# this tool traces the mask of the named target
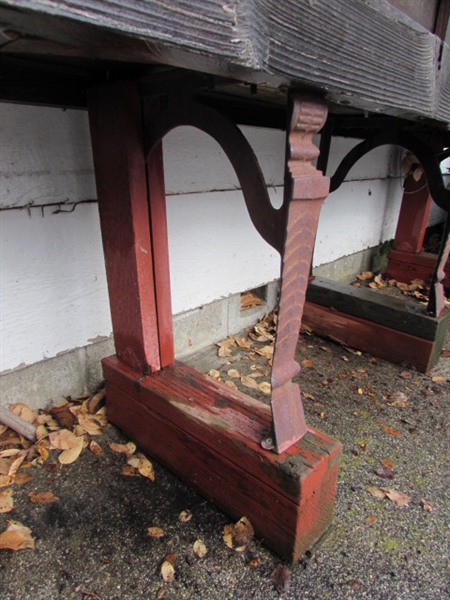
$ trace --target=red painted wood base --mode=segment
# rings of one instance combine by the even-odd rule
[[[310,428],[302,439],[281,455],[261,448],[260,442],[271,432],[271,412],[268,406],[211,379],[179,362],[151,375],[141,376],[113,356],[103,361],[109,419],[152,456],[215,503],[234,519],[246,516],[250,519],[257,534],[266,544],[288,561],[295,562],[318,540],[331,523],[341,449],[341,444]]]
[[[436,266],[437,256],[433,254],[425,252],[413,253],[394,249],[390,251],[388,258],[388,265],[386,271],[389,276],[399,281],[407,283],[416,278],[424,280],[426,284],[430,284]],[[445,269],[446,276],[442,283],[446,288],[450,288],[450,260],[448,260]]]
[[[443,344],[442,327],[439,328],[440,336],[434,340],[425,339],[361,318],[306,301],[303,318],[303,323],[309,326],[316,334],[325,336],[349,346],[394,363],[404,363],[414,367],[421,372],[426,372],[436,365],[439,359]],[[448,325],[450,315],[448,313],[441,317],[435,320]]]

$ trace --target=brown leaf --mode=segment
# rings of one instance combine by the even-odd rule
[[[371,515],[366,518],[366,522],[370,524],[377,522],[378,518],[378,517],[374,515]]]
[[[71,431],[76,421],[76,418],[70,410],[71,405],[73,404],[67,403],[61,406],[53,407],[50,412],[55,418],[60,425],[62,427]]]
[[[207,553],[207,549],[204,543],[201,539],[197,539],[194,543],[193,548],[194,552],[199,559],[203,558],[206,554]]]
[[[190,521],[192,517],[193,516],[191,511],[189,510],[183,510],[178,516],[179,521],[183,523]]]
[[[109,446],[111,450],[117,453],[128,454],[132,454],[136,451],[136,446],[133,442],[129,442],[125,444],[120,444],[109,442]]]
[[[214,379],[218,379],[220,376],[220,372],[216,369],[212,369],[208,372],[208,376]]]
[[[138,454],[134,455],[139,457],[139,463],[137,467],[138,470],[141,475],[153,481],[155,480],[155,476],[153,466],[151,462],[142,454],[138,453]]]
[[[25,484],[33,480],[32,476],[26,473],[20,472],[19,472],[14,475],[14,484],[21,485]]]
[[[412,498],[403,493],[393,489],[389,488],[381,488],[385,493],[386,496],[398,506],[401,507],[408,505]]]
[[[88,413],[92,415],[98,413],[99,409],[103,407],[105,403],[106,390],[104,388],[92,396],[88,399],[87,404]]]
[[[48,491],[43,491],[41,492],[31,492],[27,494],[30,500],[34,504],[46,504],[59,501],[59,498],[55,496],[52,492]]]
[[[5,513],[10,512],[13,508],[13,504],[14,504],[12,495],[12,491],[11,487],[6,489],[0,492],[0,513]]]
[[[241,295],[240,300],[240,310],[247,310],[254,307],[261,305],[265,302],[255,293],[250,291],[245,293]]]
[[[432,512],[433,510],[433,505],[429,502],[426,500],[422,498],[421,501],[422,506],[424,511],[428,512]]]
[[[162,528],[156,527],[149,527],[147,530],[148,535],[153,538],[160,538],[164,536],[164,531]]]
[[[370,271],[364,271],[357,275],[357,279],[361,281],[366,281],[370,279],[373,279],[374,275],[374,273]]]
[[[382,488],[380,488],[373,486],[368,486],[366,489],[367,492],[373,496],[377,498],[383,499],[386,495]]]
[[[313,368],[314,366],[311,360],[307,359],[305,359],[301,362],[301,366],[304,368]]]
[[[387,459],[379,459],[380,464],[384,467],[384,468],[393,470],[395,469],[395,465],[391,460]]]
[[[401,433],[397,430],[387,425],[387,424],[380,420],[377,420],[377,423],[379,423],[387,433],[391,435],[396,437],[400,437],[401,435]]]
[[[280,564],[271,574],[270,578],[272,583],[276,589],[279,594],[288,593],[290,589],[290,573],[287,568]]]
[[[30,549],[34,549],[34,541],[31,535],[31,530],[20,523],[16,521],[8,521],[8,525],[5,531],[0,534],[0,550],[8,549],[11,550],[16,551],[29,548]]]
[[[441,357],[450,357],[450,347],[448,348],[443,349],[441,353]]]
[[[92,440],[89,445],[89,449],[92,450],[90,451],[97,455],[102,454],[103,451],[101,446],[94,440]]]
[[[124,476],[139,476],[139,472],[133,467],[129,465],[124,465],[123,467],[122,465],[121,471]]]
[[[246,349],[250,349],[251,345],[247,338],[236,338],[238,337],[235,338],[237,345],[241,348]]]
[[[274,346],[272,345],[266,345],[262,347],[254,350],[257,354],[266,358],[270,358],[273,356],[274,350]]]
[[[236,384],[233,381],[229,380],[227,381],[225,381],[225,385],[235,390],[237,390],[238,389]]]

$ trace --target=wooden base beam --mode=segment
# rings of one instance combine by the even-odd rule
[[[422,279],[426,284],[430,284],[436,266],[437,258],[435,254],[424,252],[412,253],[394,249],[389,252],[388,260],[387,273],[390,277],[402,282],[408,283],[415,278]],[[442,282],[445,288],[450,288],[450,260],[448,260],[445,269],[445,278]]]
[[[251,521],[256,533],[271,548],[290,562],[298,560],[323,534],[331,524],[341,448],[339,443],[312,429],[298,442],[281,455],[261,448],[261,442],[270,432],[272,423],[270,407],[231,389],[178,362],[153,375],[141,376],[113,356],[103,361],[109,419],[152,456],[221,508],[235,520],[246,515]]]

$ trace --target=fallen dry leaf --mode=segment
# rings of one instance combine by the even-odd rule
[[[225,385],[235,390],[238,390],[238,388],[236,384],[233,381],[229,380],[227,381],[225,381]]]
[[[76,418],[70,410],[71,404],[66,402],[65,404],[51,408],[50,414],[54,416],[60,426],[71,431],[76,421]]]
[[[92,450],[90,451],[97,455],[102,454],[103,451],[101,446],[94,440],[92,440],[89,445],[89,449]]]
[[[258,390],[258,385],[254,378],[245,375],[241,377],[241,383],[246,387],[256,390]]]
[[[52,448],[59,450],[66,450],[76,448],[78,448],[79,444],[79,436],[73,435],[75,434],[67,429],[63,429],[56,432],[49,433],[49,442]]]
[[[313,368],[314,366],[311,360],[307,359],[305,359],[301,362],[301,366],[304,368]]]
[[[161,569],[161,575],[165,583],[171,584],[173,582],[175,575],[175,571],[174,566],[168,561],[166,560],[162,562]]]
[[[13,489],[9,488],[0,492],[0,513],[5,513],[10,512],[13,508],[14,501],[13,500],[12,494],[12,490]]]
[[[403,493],[393,489],[389,488],[384,488],[380,488],[385,492],[386,496],[398,506],[401,507],[408,505],[412,498]]]
[[[377,498],[384,499],[386,495],[384,491],[381,489],[377,487],[373,486],[368,486],[366,489],[367,492],[373,496]]]
[[[162,528],[156,527],[149,527],[147,530],[148,535],[153,538],[160,538],[164,536],[164,531]]]
[[[139,476],[139,472],[133,467],[129,465],[125,465],[121,467],[121,471],[124,476]]]
[[[263,304],[263,300],[256,294],[253,292],[246,292],[241,295],[240,300],[240,310],[247,310]]]
[[[377,522],[378,518],[378,517],[374,515],[371,515],[366,518],[366,522],[370,524]]]
[[[393,470],[395,469],[395,465],[391,460],[387,459],[379,459],[380,464],[384,467],[384,468]]]
[[[450,347],[448,348],[443,349],[441,353],[441,357],[450,357]]]
[[[27,494],[30,500],[34,504],[46,504],[59,501],[59,498],[55,496],[52,492],[48,491],[42,491],[40,492],[31,492]]]
[[[184,523],[190,521],[192,517],[193,516],[191,511],[187,509],[185,510],[184,510],[178,515],[178,519],[179,521]]]
[[[234,524],[229,524],[224,527],[223,539],[228,547],[239,552],[245,551],[252,540],[254,535],[254,530],[250,521],[247,517],[243,517],[233,525]]]
[[[136,450],[136,446],[133,442],[129,442],[125,444],[118,444],[110,442],[109,446],[111,450],[117,453],[128,454],[133,454]]]
[[[389,434],[395,437],[400,437],[401,435],[401,433],[397,430],[389,426],[384,422],[380,420],[377,420],[377,423],[381,425],[384,430]]]
[[[155,476],[153,466],[151,462],[147,458],[141,454],[137,454],[139,455],[139,463],[137,467],[138,470],[141,475],[153,481],[155,480]]]
[[[0,550],[11,550],[16,551],[24,549],[34,549],[34,541],[31,535],[31,530],[20,523],[16,521],[9,521],[6,530],[0,534]]]
[[[84,443],[84,436],[80,436],[76,438],[77,442],[77,446],[64,450],[58,455],[58,460],[61,464],[65,465],[70,464],[76,461],[81,453]]]
[[[0,474],[0,488],[8,486],[13,484],[14,480],[14,476],[4,475],[5,474]]]
[[[199,559],[203,558],[206,554],[207,553],[207,549],[204,543],[201,539],[197,539],[194,543],[193,548],[194,552]]]
[[[250,349],[251,345],[247,338],[237,338],[236,336],[235,340],[237,344],[240,348],[246,349]]]
[[[214,379],[218,379],[220,376],[220,372],[216,369],[212,369],[208,372],[208,376]]]
[[[271,384],[268,382],[262,382],[258,384],[258,388],[260,392],[266,395],[270,395],[271,393]]]
[[[424,511],[428,512],[432,512],[433,510],[433,505],[429,502],[426,500],[422,498],[421,501],[422,506]]]
[[[14,475],[14,484],[21,485],[25,484],[33,480],[32,476],[26,473],[19,472]]]
[[[241,375],[237,369],[229,369],[227,374],[228,374],[229,377],[234,378],[240,378]]]
[[[80,414],[78,417],[78,421],[81,426],[88,434],[93,436],[96,435],[102,435],[103,431],[96,420],[95,415],[91,415],[85,414],[87,415]]]
[[[19,417],[31,424],[38,418],[38,413],[26,405],[22,403],[16,403],[9,406],[9,410],[14,414]]]

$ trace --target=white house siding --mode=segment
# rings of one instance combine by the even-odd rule
[[[81,111],[4,104],[0,107],[1,191],[1,356],[0,373],[31,365],[110,336],[111,328],[97,208],[87,114]],[[273,281],[279,274],[279,255],[258,236],[251,223],[233,170],[217,144],[204,134],[190,128],[181,128],[168,135],[164,142],[173,310],[177,314]],[[393,237],[401,194],[398,150],[385,147],[373,152],[358,163],[343,186],[326,200],[319,227],[314,262],[319,265],[378,244]],[[244,131],[260,160],[273,203],[278,206],[282,199],[283,164],[285,141],[283,132],[245,127]],[[334,140],[329,171],[333,172],[339,160],[356,142],[351,140]]]

